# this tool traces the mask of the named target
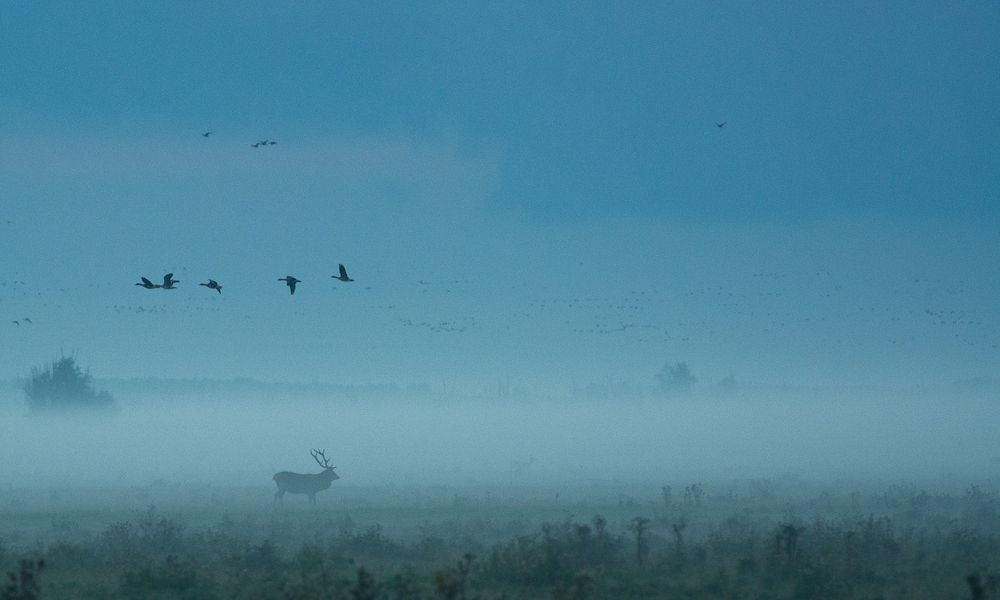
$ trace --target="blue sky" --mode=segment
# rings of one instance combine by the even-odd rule
[[[448,3],[390,4],[102,3],[98,6],[38,2],[0,6],[0,280],[25,282],[0,290],[3,321],[34,314],[37,328],[4,327],[0,342],[1,377],[13,377],[64,349],[74,352],[99,375],[259,376],[265,379],[487,381],[506,373],[534,388],[619,377],[644,382],[666,360],[687,360],[707,380],[727,374],[758,381],[836,382],[845,376],[871,382],[918,380],[935,368],[951,379],[995,371],[1000,335],[998,257],[1000,98],[1000,8],[990,3],[629,3]],[[172,269],[184,288],[153,297],[131,283]],[[223,297],[204,297],[192,284],[211,276],[223,282]],[[339,261],[348,263],[358,281],[346,288],[329,279]],[[305,280],[294,300],[274,281],[289,272]],[[437,332],[404,322],[448,323],[462,331]],[[670,332],[655,340],[639,334],[639,325],[661,328]],[[940,309],[964,316],[931,324]],[[262,137],[280,142],[264,150],[249,147]],[[626,325],[623,335],[586,333]]]

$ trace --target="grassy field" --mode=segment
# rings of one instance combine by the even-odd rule
[[[11,575],[4,581],[3,598],[926,598],[1000,598],[1000,499],[984,485],[953,486],[810,484],[788,479],[653,485],[601,483],[550,487],[543,485],[364,487],[336,484],[311,507],[302,496],[287,496],[284,506],[273,507],[270,488],[192,487],[162,483],[145,487],[50,490],[9,488],[0,492],[0,568]]]

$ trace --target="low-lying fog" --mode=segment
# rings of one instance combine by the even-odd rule
[[[221,400],[207,397],[119,399],[120,410],[112,416],[30,416],[17,394],[9,393],[0,407],[0,435],[4,450],[0,470],[7,489],[201,483],[262,487],[262,494],[270,494],[275,471],[318,472],[308,449],[325,448],[342,479],[336,485],[455,484],[537,484],[623,482],[659,484],[725,478],[796,476],[815,481],[844,478],[883,481],[953,479],[956,485],[997,476],[1000,466],[996,437],[1000,408],[989,399],[917,397],[775,395],[606,400],[554,399],[515,400],[408,397],[384,399]]]

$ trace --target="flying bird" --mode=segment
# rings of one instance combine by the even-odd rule
[[[161,287],[160,285],[154,284],[148,279],[144,277],[141,277],[141,283],[137,283],[134,285],[143,287],[146,289],[155,289]]]
[[[291,295],[294,295],[297,283],[300,283],[301,281],[290,275],[283,278],[279,278],[278,281],[284,281],[289,288]]]
[[[198,285],[206,287],[210,289],[215,290],[220,294],[222,293],[222,286],[218,284],[218,282],[212,279],[208,279],[208,283],[201,283]]]
[[[179,283],[179,280],[173,280],[173,273],[169,273],[163,276],[163,283],[161,287],[164,289],[175,289],[173,284]]]
[[[339,280],[345,282],[350,282],[355,281],[349,277],[346,270],[345,266],[343,264],[339,264],[339,276],[335,275],[331,277]]]
[[[250,145],[252,146],[250,147],[256,148],[260,147],[261,143],[262,142],[258,142]]]
[[[26,323],[31,324],[33,324],[32,320],[28,317],[24,317],[23,319]]]
[[[13,320],[12,323],[18,326],[20,326],[20,322],[16,320]]]
[[[715,122],[716,126],[721,129],[722,128],[728,123],[726,122]]]
[[[207,132],[202,133],[202,136],[206,138],[207,138],[214,132],[210,131],[205,131]]]

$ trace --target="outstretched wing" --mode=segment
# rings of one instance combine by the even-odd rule
[[[297,281],[293,279],[287,281],[287,283],[290,289],[290,295],[294,295],[296,287]]]
[[[153,286],[152,282],[148,279],[145,277],[141,277],[141,279],[142,283],[146,286]]]
[[[173,276],[173,273],[169,273],[165,275],[164,275],[163,279],[164,285],[171,285],[172,280]]]
[[[340,277],[342,278],[346,278],[348,277],[346,269],[344,265],[343,264],[339,264],[339,269]]]

